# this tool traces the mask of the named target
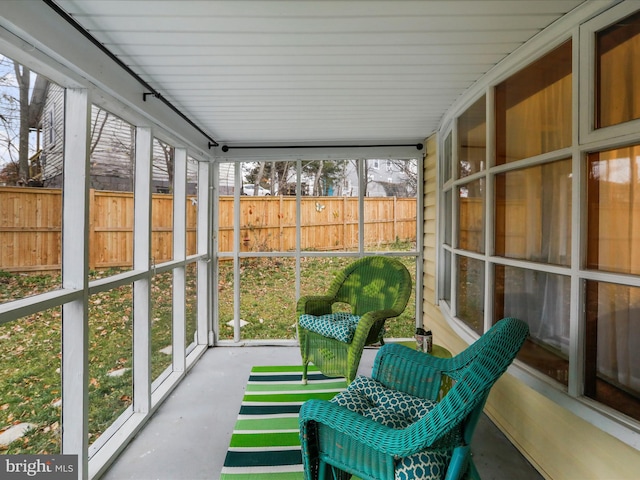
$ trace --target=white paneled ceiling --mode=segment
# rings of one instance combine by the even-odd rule
[[[444,113],[467,88],[515,49],[579,4],[583,0],[411,1],[324,1],[90,0],[56,0],[57,4],[119,59],[216,141],[231,144],[335,142],[417,142],[436,130]]]

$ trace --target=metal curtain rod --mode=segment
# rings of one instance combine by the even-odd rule
[[[276,146],[272,145],[262,146],[234,146],[222,145],[222,151],[226,152],[232,149],[304,149],[327,148],[373,148],[396,147],[414,147],[418,150],[422,150],[425,146],[421,143],[415,144],[380,144],[358,145],[294,145]]]
[[[98,48],[119,66],[132,76],[151,93],[143,93],[143,100],[146,101],[146,97],[151,95],[161,101],[190,125],[203,135],[209,140],[209,148],[220,145],[203,130],[183,113],[179,110],[116,56],[96,39],[66,12],[52,0],[43,0],[45,3],[93,44]]]

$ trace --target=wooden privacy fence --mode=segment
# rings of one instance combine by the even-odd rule
[[[240,251],[291,251],[296,249],[296,198],[289,196],[260,197],[242,196],[241,200],[240,223]],[[301,202],[301,250],[345,250],[357,248],[359,239],[358,232],[359,216],[358,199],[353,197],[302,197]],[[397,241],[416,241],[416,198],[378,197],[366,197],[364,203],[364,242],[366,246],[388,244]],[[233,251],[233,229],[234,208],[233,197],[221,197],[219,207],[219,226],[218,249],[221,253]]]
[[[0,270],[12,272],[35,272],[61,270],[61,217],[62,193],[60,189],[0,187]],[[90,190],[89,246],[90,269],[131,268],[133,257],[134,198],[132,192],[119,192]],[[259,197],[243,196],[240,200],[240,251],[290,251],[296,248],[296,197]],[[342,250],[358,248],[358,198],[346,197],[304,197],[301,201],[301,250]],[[365,198],[364,207],[364,239],[366,247],[400,241],[416,241],[416,202],[415,198]],[[151,248],[153,260],[156,264],[173,259],[173,197],[169,194],[154,194],[152,198],[152,229]],[[220,197],[219,208],[219,252],[233,252],[233,230],[234,208],[233,197]],[[187,255],[196,254],[197,203],[195,197],[189,196],[187,202]]]

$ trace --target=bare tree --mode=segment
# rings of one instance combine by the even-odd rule
[[[110,115],[110,113],[100,108],[98,108],[91,130],[90,151],[91,156],[94,152],[101,139],[105,126]],[[102,112],[104,115],[100,116]]]
[[[26,185],[31,176],[29,169],[29,137],[30,129],[35,127],[41,123],[43,106],[46,98],[46,92],[48,88],[49,80],[37,74],[34,84],[31,99],[29,99],[29,95],[31,86],[31,70],[15,61],[13,61],[14,70],[19,92],[20,115],[19,120],[18,173],[19,181]]]
[[[26,184],[29,176],[28,162],[29,144],[29,137],[28,112],[29,108],[28,97],[30,81],[30,69],[14,62],[14,69],[19,89],[19,94],[20,116],[19,120],[18,175],[20,180]]]
[[[154,163],[154,168],[158,168],[160,170],[165,172],[167,176],[169,185],[169,192],[173,192],[174,166],[174,148],[170,145],[162,141],[158,140],[159,145],[160,145],[163,152],[164,160],[164,169]]]
[[[417,193],[418,178],[417,163],[416,159],[410,160],[404,160],[392,159],[390,161],[393,166],[393,168],[401,172],[405,178],[407,193],[410,196],[415,196]]]

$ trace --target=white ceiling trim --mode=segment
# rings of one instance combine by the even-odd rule
[[[145,0],[56,0],[58,5],[138,76],[218,143],[245,144],[381,143],[382,138],[393,144],[417,143],[438,129],[445,114],[481,77],[532,38],[584,1],[580,0],[542,0],[527,2],[518,0],[322,1],[167,0],[160,2]],[[89,48],[84,54],[79,47],[56,44],[67,61],[94,65],[85,71],[99,72],[101,68],[111,68]],[[167,110],[146,105],[135,104],[146,110]],[[98,75],[90,80],[99,83],[105,79]]]

